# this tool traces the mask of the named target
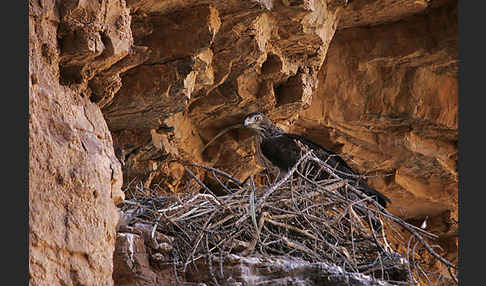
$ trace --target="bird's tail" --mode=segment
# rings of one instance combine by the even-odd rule
[[[372,227],[374,231],[381,231],[382,225],[382,221],[371,213],[371,212],[364,210],[358,207],[355,210],[359,215],[365,219],[368,225],[373,226]],[[371,221],[371,225],[370,225],[370,221]]]
[[[360,179],[359,183],[359,187],[365,194],[374,198],[383,208],[387,208],[387,203],[391,204],[391,200],[387,197],[370,186],[364,181]]]

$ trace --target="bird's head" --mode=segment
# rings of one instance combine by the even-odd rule
[[[255,112],[246,116],[244,122],[244,126],[253,130],[262,136],[266,137],[276,135],[276,133],[280,133],[283,132],[281,129],[274,125],[270,119],[261,112]]]
[[[262,113],[258,112],[254,112],[246,116],[244,121],[244,125],[245,127],[257,130],[261,130],[264,126],[266,121],[271,121]]]

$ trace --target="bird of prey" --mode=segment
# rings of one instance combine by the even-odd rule
[[[373,198],[382,206],[386,209],[387,203],[391,203],[390,199],[385,196],[368,185],[339,155],[316,143],[302,136],[285,132],[280,128],[273,124],[271,120],[261,112],[255,112],[246,116],[244,120],[244,126],[251,129],[256,133],[259,144],[259,153],[264,156],[263,161],[269,162],[281,172],[286,173],[297,163],[300,158],[302,151],[297,142],[298,142],[307,149],[312,150],[317,157],[322,161],[327,163],[334,171],[334,173],[343,179],[347,179],[349,183],[367,195]],[[324,171],[318,175],[317,179],[321,180],[329,178],[329,174]]]

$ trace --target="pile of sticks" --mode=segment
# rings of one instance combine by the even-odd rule
[[[400,233],[394,229],[402,228],[408,231],[415,240],[449,268],[450,275],[449,280],[455,280],[455,266],[437,254],[427,241],[437,237],[422,229],[409,224],[392,214],[337,175],[327,180],[316,181],[311,177],[308,162],[315,161],[332,174],[332,168],[308,151],[295,166],[285,176],[274,179],[267,173],[258,178],[249,177],[244,183],[217,168],[192,163],[185,166],[191,180],[184,194],[161,195],[157,192],[139,185],[126,191],[127,198],[121,208],[132,216],[131,221],[141,221],[152,225],[152,238],[156,231],[173,238],[173,266],[185,272],[189,266],[203,259],[209,266],[211,276],[217,283],[215,262],[224,263],[225,257],[231,255],[268,257],[272,256],[295,258],[311,263],[324,262],[339,266],[346,272],[361,273],[395,284],[418,284],[429,279],[428,274],[424,272],[417,260],[410,264],[416,247],[408,253],[409,257],[398,254],[388,243],[385,233]],[[195,168],[203,171],[218,183],[217,190],[204,184],[194,173]],[[378,228],[371,220],[381,222]],[[217,196],[221,191],[226,194]],[[257,185],[255,181],[264,182]]]

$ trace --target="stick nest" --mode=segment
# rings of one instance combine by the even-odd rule
[[[444,281],[455,281],[455,266],[437,254],[427,241],[437,237],[394,216],[372,199],[357,190],[311,152],[307,152],[291,171],[275,180],[268,173],[256,178],[250,177],[243,183],[229,174],[215,168],[192,163],[185,166],[191,180],[185,193],[160,196],[156,191],[138,186],[127,191],[127,198],[121,207],[124,214],[130,214],[132,222],[139,221],[152,225],[152,239],[156,231],[173,238],[172,263],[175,268],[185,272],[189,266],[204,258],[212,273],[215,260],[223,263],[225,256],[232,254],[267,257],[274,256],[305,260],[310,263],[324,262],[339,266],[346,272],[366,274],[394,284],[427,284],[434,274],[425,272],[414,252],[423,247],[435,258],[443,263],[449,271],[449,279],[440,274]],[[400,255],[388,243],[385,233],[399,235],[397,228],[406,229],[410,234],[410,239],[405,244],[409,250],[406,255]],[[311,177],[311,160],[332,175],[328,180],[316,181]],[[208,177],[217,182],[216,186],[209,187],[197,178],[191,169],[206,172]],[[417,241],[412,249],[411,239]],[[263,182],[257,187],[255,181]],[[209,274],[216,280],[214,273]],[[214,193],[225,193],[218,196]]]

